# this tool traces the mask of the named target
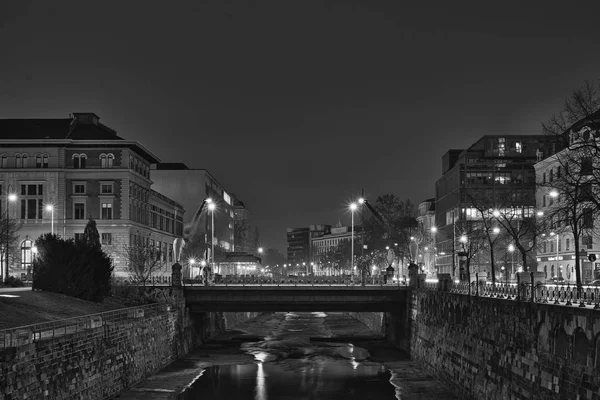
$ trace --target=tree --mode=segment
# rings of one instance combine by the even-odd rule
[[[159,271],[162,267],[161,255],[161,251],[157,248],[148,244],[143,243],[141,244],[127,245],[123,247],[123,252],[127,262],[127,270],[129,273],[132,280],[138,284],[145,286],[150,279],[152,275]]]
[[[574,91],[565,102],[563,110],[551,117],[542,127],[544,133],[556,139],[556,152],[548,159],[544,160],[546,164],[555,163],[550,166],[552,174],[537,184],[542,196],[550,195],[549,206],[544,212],[542,223],[544,229],[555,229],[555,233],[566,232],[572,233],[575,250],[575,270],[577,287],[581,291],[582,285],[580,254],[580,238],[591,238],[594,233],[593,222],[600,214],[600,140],[600,84],[587,81],[582,87]],[[557,163],[556,174],[554,167]]]
[[[367,203],[368,212],[363,209],[362,214],[363,227],[365,234],[365,242],[369,250],[376,249],[383,249],[388,246],[398,243],[397,250],[406,255],[410,254],[408,247],[411,241],[411,237],[415,238],[419,234],[415,207],[410,200],[401,200],[394,194],[385,194],[377,197],[373,205]]]
[[[459,260],[464,260],[463,265],[459,262],[461,280],[470,281],[471,265],[473,259],[480,254],[487,244],[487,236],[482,224],[477,221],[462,220],[456,222],[458,232],[460,233],[459,240],[459,245],[457,253],[459,257]]]
[[[111,258],[99,247],[90,245],[84,241],[75,241],[71,239],[62,239],[52,234],[46,234],[39,237],[35,242],[38,249],[38,255],[33,262],[34,275],[33,288],[58,293],[83,299],[98,302],[110,294],[110,284],[113,267]]]
[[[100,236],[96,226],[96,221],[90,217],[85,227],[82,240],[90,247],[96,247],[101,248]]]
[[[0,258],[1,262],[0,265],[4,264],[4,260],[6,257],[6,253],[7,237],[8,239],[8,257],[9,261],[8,265],[15,264],[18,258],[19,250],[18,245],[19,231],[22,225],[14,219],[8,218],[4,218],[0,219]]]
[[[234,242],[236,246],[243,248],[248,245],[248,237],[250,226],[248,221],[245,217],[240,219],[234,219]]]
[[[381,250],[376,249],[365,253],[357,257],[356,266],[360,274],[361,278],[361,285],[365,287],[367,276],[373,272],[373,266],[381,270],[385,270],[388,264],[387,263],[386,252]]]

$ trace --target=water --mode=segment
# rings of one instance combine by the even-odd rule
[[[235,346],[252,359],[238,363],[207,366],[183,397],[187,400],[198,399],[272,400],[287,399],[348,399],[396,399],[396,386],[391,382],[393,374],[380,362],[375,361],[368,348],[384,350],[388,355],[395,350],[376,337],[362,325],[341,314],[316,313],[275,313],[243,326],[241,330],[229,337],[209,345],[211,357],[218,357],[219,352],[227,352],[227,347]],[[396,351],[395,358],[407,358]],[[347,339],[339,338],[340,333]]]

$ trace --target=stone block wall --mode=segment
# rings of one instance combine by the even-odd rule
[[[184,355],[205,340],[236,324],[255,317],[258,313],[213,313],[191,314],[180,303],[166,307],[161,312],[143,315],[140,311],[129,310],[127,320],[111,323],[97,318],[87,325],[87,329],[74,333],[32,342],[31,335],[20,341],[19,346],[0,350],[0,399],[23,399],[28,398],[63,399],[70,398],[93,399],[104,399],[118,394],[145,378],[157,372],[172,361]]]
[[[596,310],[549,304],[530,303],[504,299],[475,297],[444,292],[426,291],[415,291],[412,295],[409,320],[392,322],[390,332],[395,332],[410,328],[410,356],[425,365],[435,377],[449,385],[462,399],[600,399],[600,311]]]
[[[384,335],[385,331],[384,320],[384,313],[372,312],[349,312],[348,314],[368,327],[372,331],[377,335]]]

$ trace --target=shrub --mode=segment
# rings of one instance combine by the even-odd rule
[[[55,235],[45,234],[35,242],[38,249],[38,256],[33,263],[34,274],[33,279],[33,288],[58,293],[83,299],[98,302],[110,294],[110,283],[113,267],[111,258],[103,252],[101,248],[90,244],[85,241],[75,241],[71,239],[62,239]]]
[[[5,281],[4,284],[5,287],[22,287],[24,286],[24,282],[20,279],[13,276],[8,276]]]

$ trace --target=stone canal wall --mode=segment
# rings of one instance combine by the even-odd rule
[[[182,306],[164,304],[149,311],[131,311],[127,318],[111,322],[97,317],[91,318],[74,332],[75,328],[67,328],[67,334],[56,333],[50,338],[34,338],[33,332],[22,332],[14,341],[15,346],[0,350],[0,399],[44,398],[49,399],[79,398],[92,399],[102,399],[114,396],[143,379],[155,373],[172,361],[182,356],[206,339],[222,332],[225,328],[254,317],[258,313],[215,313],[191,314]]]
[[[399,331],[410,329],[410,356],[426,366],[434,376],[453,388],[460,398],[471,399],[600,399],[600,311],[589,308],[581,308],[550,304],[529,303],[497,298],[472,297],[465,295],[423,290],[413,292],[408,320],[388,321],[388,338],[403,349],[405,343],[396,341],[394,335]]]

